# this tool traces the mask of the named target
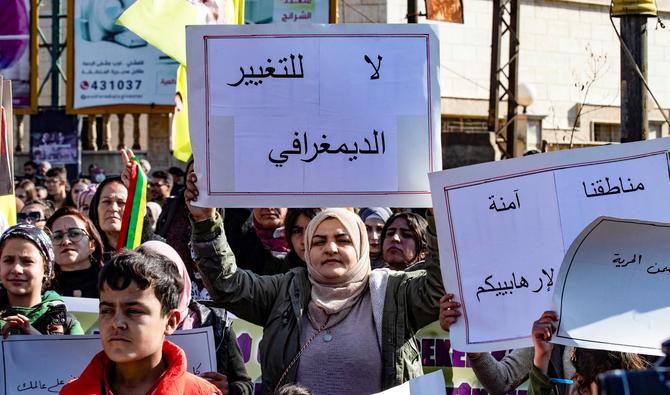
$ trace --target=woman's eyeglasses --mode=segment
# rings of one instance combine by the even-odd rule
[[[42,213],[38,211],[34,211],[30,212],[22,213],[17,213],[17,218],[18,222],[31,224],[36,223],[42,221],[47,221],[45,220],[47,219],[42,217]]]
[[[61,244],[66,236],[71,242],[75,243],[81,241],[85,237],[90,237],[84,229],[76,228],[69,228],[66,232],[58,231],[52,233],[51,237],[52,241],[56,244]]]

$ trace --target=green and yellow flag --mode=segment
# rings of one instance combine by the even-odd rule
[[[145,214],[146,210],[147,179],[142,170],[138,159],[134,156],[132,159],[132,166],[128,191],[128,198],[127,202],[132,202],[131,205],[126,204],[122,220],[122,224],[120,234],[117,245],[117,251],[125,248],[130,250],[138,247],[141,243],[141,239]]]

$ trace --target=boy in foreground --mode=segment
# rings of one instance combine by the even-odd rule
[[[204,380],[187,372],[187,362],[184,352],[176,345],[166,340],[165,336],[174,333],[179,321],[178,299],[184,285],[175,265],[162,256],[154,253],[127,251],[114,256],[101,270],[98,283],[100,293],[99,322],[103,351],[97,354],[78,378],[69,383],[62,389],[61,394],[109,394],[156,394],[222,394],[216,387]]]

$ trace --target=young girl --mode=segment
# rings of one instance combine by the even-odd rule
[[[10,334],[66,334],[79,335],[85,334],[78,321],[68,313],[61,297],[54,291],[45,291],[54,277],[54,255],[51,241],[45,232],[33,225],[27,224],[19,224],[10,228],[0,236],[0,277],[3,287],[0,291],[0,328],[5,338]]]

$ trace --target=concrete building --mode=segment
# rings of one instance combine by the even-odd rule
[[[609,0],[520,0],[520,25],[519,83],[532,86],[535,92],[533,104],[527,108],[530,133],[526,142],[528,148],[543,145],[550,150],[580,146],[604,144],[620,140],[620,46],[609,16]],[[442,125],[445,166],[450,167],[479,161],[489,155],[491,138],[477,133],[487,132],[487,126],[492,19],[492,0],[463,0],[464,24],[427,21],[420,17],[420,23],[434,23],[439,26],[441,66]],[[655,17],[648,20],[648,83],[667,114],[670,106],[670,26],[662,28]],[[340,22],[369,22],[406,23],[407,0],[341,0]],[[649,97],[649,138],[669,135],[670,131],[662,115]],[[659,17],[665,21],[670,15],[670,0],[658,0]],[[614,25],[619,29],[619,19],[613,18]],[[506,54],[508,49],[502,46],[501,53]],[[503,107],[499,114],[507,114]]]

